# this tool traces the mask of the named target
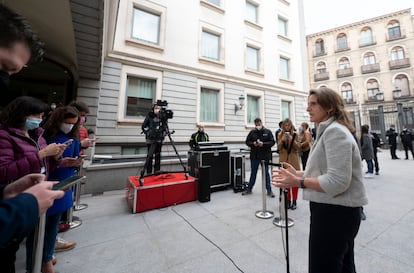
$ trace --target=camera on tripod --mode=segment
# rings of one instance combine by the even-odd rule
[[[156,104],[157,106],[161,106],[160,113],[160,119],[165,122],[169,119],[172,119],[173,117],[173,111],[169,109],[166,109],[167,105],[168,107],[168,102],[165,100],[157,100]]]

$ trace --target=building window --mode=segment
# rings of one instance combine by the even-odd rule
[[[161,15],[157,14],[135,7],[133,13],[133,18],[132,35],[131,33],[132,38],[149,43],[157,45],[161,44],[160,43],[160,27]]]
[[[279,17],[278,18],[278,26],[279,34],[284,36],[287,37],[288,35],[288,21],[286,19]]]
[[[251,46],[247,46],[246,51],[246,69],[250,70],[259,71],[260,65],[260,50]]]
[[[246,1],[246,20],[247,20],[256,24],[258,24],[258,5],[252,2],[248,1]]]
[[[364,27],[361,32],[360,45],[362,46],[369,45],[373,44],[373,40],[372,31],[369,27]]]
[[[342,83],[341,90],[342,98],[344,99],[345,103],[352,103],[353,101],[353,97],[352,86],[348,83],[344,83],[343,85]]]
[[[143,118],[151,110],[152,104],[154,100],[156,91],[156,80],[152,79],[148,79],[131,76],[127,75],[126,97],[127,101],[126,110],[126,116],[130,117],[134,117]]]
[[[217,123],[219,122],[219,96],[220,90],[201,87],[200,98],[200,122]]]
[[[337,36],[337,49],[340,50],[344,50],[348,48],[347,43],[347,38],[345,34],[343,33],[342,33]]]
[[[364,54],[363,61],[364,65],[371,65],[376,63],[375,55],[371,52],[366,52],[368,53]]]
[[[285,118],[290,118],[291,116],[291,101],[286,101],[282,100],[281,105],[281,112],[282,110],[281,114],[282,120],[287,119]]]
[[[317,73],[317,74],[326,73],[327,69],[326,68],[326,64],[323,62],[319,62],[317,65],[316,69]]]
[[[315,52],[316,56],[322,55],[325,54],[325,50],[324,41],[323,39],[318,39],[317,41],[316,39],[315,46]]]
[[[373,79],[369,79],[367,83],[367,90],[368,100],[370,101],[375,100],[375,101],[377,100],[377,96],[376,95],[380,92],[379,88],[379,84],[378,84],[377,80]]]
[[[410,94],[409,89],[410,91],[409,81],[406,75],[400,74],[395,77],[395,87],[401,90],[401,97],[405,97],[410,96]]]
[[[339,64],[339,69],[342,70],[346,69],[350,67],[350,63],[348,59],[349,58],[344,57],[340,59]]]
[[[391,58],[393,61],[402,60],[404,59],[404,49],[402,47],[398,46],[397,46],[393,48],[391,52]]]
[[[289,68],[290,61],[289,59],[284,57],[280,57],[280,78],[288,80],[290,77],[290,66]]]
[[[399,38],[401,37],[401,33],[400,26],[398,21],[393,21],[389,23],[387,27],[388,33],[388,38],[392,40],[393,39]]]
[[[218,61],[220,60],[220,35],[219,35],[203,30],[202,35],[202,46],[201,44],[202,50],[202,57],[215,60]]]
[[[370,126],[370,130],[373,131],[379,131],[381,130],[381,126],[379,113],[377,109],[372,109],[374,110],[369,110]]]
[[[247,111],[246,109],[247,117],[247,122],[248,124],[252,124],[254,123],[254,119],[260,117],[260,97],[255,96],[247,95]]]

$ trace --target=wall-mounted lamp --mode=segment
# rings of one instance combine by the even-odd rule
[[[245,97],[242,95],[240,95],[238,99],[239,99],[239,103],[235,103],[235,113],[243,108],[245,100]]]

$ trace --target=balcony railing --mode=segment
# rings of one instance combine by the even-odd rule
[[[353,76],[353,68],[347,68],[343,69],[338,69],[337,72],[337,78],[347,77],[349,76]]]
[[[352,99],[354,98],[346,98],[345,100],[344,98],[344,103],[347,104],[355,104],[356,102]]]
[[[315,49],[313,56],[314,57],[318,57],[327,55],[327,51],[324,49],[323,49],[316,51]]]
[[[361,68],[361,73],[364,74],[378,72],[380,71],[380,65],[379,63],[375,63],[375,64],[362,65]]]
[[[393,41],[406,38],[405,31],[405,29],[401,29],[403,30],[400,30],[400,32],[393,32],[392,34],[388,33],[386,35],[386,40],[387,42],[392,41]]]
[[[369,39],[365,38],[365,39],[363,38],[359,40],[359,46],[360,48],[363,47],[374,45],[378,44],[377,43],[374,38],[367,38]]]
[[[389,61],[389,66],[390,70],[398,69],[403,68],[410,67],[410,59],[408,58],[403,58],[405,59],[393,60]]]
[[[314,79],[315,83],[317,81],[329,80],[329,72],[322,72],[324,73],[320,73],[314,74]]]

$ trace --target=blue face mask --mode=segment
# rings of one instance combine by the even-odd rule
[[[25,122],[25,128],[28,130],[32,130],[38,128],[40,123],[42,122],[42,119],[38,118],[36,118],[28,117]]]

